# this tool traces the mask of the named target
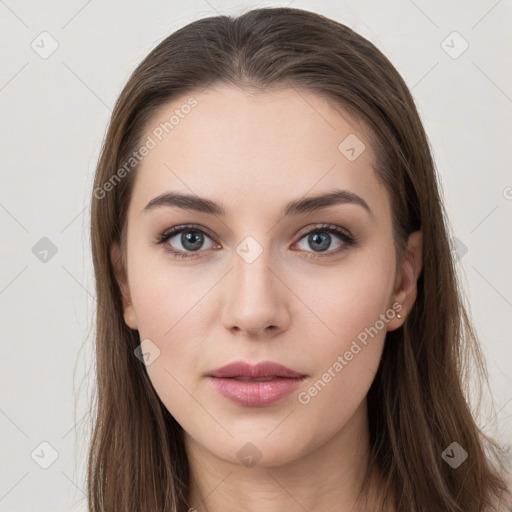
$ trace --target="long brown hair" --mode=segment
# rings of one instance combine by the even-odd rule
[[[156,395],[143,364],[133,353],[140,343],[139,334],[124,323],[120,290],[109,252],[114,243],[121,244],[124,264],[127,210],[137,165],[127,169],[126,163],[143,142],[144,128],[161,106],[176,98],[219,83],[260,90],[284,86],[315,92],[329,99],[333,107],[354,115],[367,126],[377,161],[378,178],[386,185],[391,200],[394,241],[399,262],[411,232],[423,230],[423,267],[419,277],[417,299],[402,328],[388,333],[381,363],[367,397],[371,448],[367,477],[372,467],[380,468],[379,495],[393,494],[397,512],[441,511],[480,512],[493,510],[506,493],[505,470],[496,443],[482,433],[472,415],[465,395],[470,359],[480,376],[485,377],[485,367],[456,274],[445,213],[429,144],[411,94],[397,70],[374,45],[344,25],[314,13],[293,8],[261,8],[236,17],[218,16],[198,20],[173,33],[158,45],[134,71],[116,102],[98,163],[93,192],[91,236],[97,300],[96,339],[97,391],[88,466],[89,511],[186,511],[190,474],[181,428]],[[442,452],[455,441],[470,455],[456,470],[443,460]],[[368,490],[369,478],[365,479],[360,496]]]

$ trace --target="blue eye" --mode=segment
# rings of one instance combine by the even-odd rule
[[[202,229],[191,226],[181,226],[172,228],[164,232],[158,237],[157,242],[159,244],[165,245],[165,249],[175,256],[178,257],[195,257],[194,252],[198,252],[203,246],[205,238],[210,238]],[[176,236],[183,249],[175,249],[172,245],[166,242],[168,242]],[[190,253],[186,251],[192,251]]]
[[[308,246],[313,248],[312,252],[317,254],[321,257],[339,253],[352,245],[355,245],[356,241],[350,234],[340,227],[333,225],[322,225],[306,233],[300,240],[301,241],[305,239]],[[343,242],[338,248],[326,252],[333,240],[331,234],[333,234]]]
[[[183,258],[197,257],[201,249],[210,249],[215,245],[210,237],[204,230],[197,226],[193,225],[186,225],[184,226],[176,226],[167,230],[158,236],[155,243],[163,245],[165,249],[173,256]],[[305,239],[313,251],[302,249],[305,252],[310,252],[321,257],[337,254],[345,250],[350,246],[356,244],[356,239],[339,226],[326,224],[318,226],[303,235],[300,239],[298,243]],[[333,250],[326,251],[330,246],[333,240],[332,234],[343,243]],[[177,242],[182,246],[175,249],[174,244],[169,243],[173,238],[177,238]],[[206,240],[210,240],[210,246],[204,247]]]

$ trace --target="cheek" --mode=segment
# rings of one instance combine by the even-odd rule
[[[386,335],[388,322],[396,315],[389,302],[394,281],[394,260],[385,253],[365,255],[352,265],[340,266],[338,272],[332,272],[326,279],[318,278],[302,284],[301,292],[316,315],[305,315],[299,322],[298,331],[306,334],[301,345],[305,359],[314,362],[315,375],[302,396],[298,396],[298,401],[312,411],[327,408],[331,405],[339,405],[331,416],[333,423],[344,422],[364,399],[378,369]]]
[[[394,277],[394,260],[388,251],[367,251],[356,252],[337,266],[304,275],[303,279],[297,280],[294,290],[309,308],[303,308],[305,314],[297,315],[296,321],[301,324],[300,332],[309,332],[314,328],[318,334],[315,339],[329,347],[336,347],[341,350],[361,333],[375,324],[390,306],[390,299],[393,289]],[[386,330],[379,321],[378,327],[380,338],[384,337]]]
[[[184,417],[191,421],[195,421],[196,408],[191,407],[191,396],[195,396],[199,390],[196,375],[198,371],[198,363],[204,355],[204,348],[201,343],[207,330],[203,323],[209,306],[208,293],[218,279],[215,275],[199,280],[193,270],[178,267],[168,262],[164,256],[154,257],[156,252],[137,247],[133,247],[129,264],[130,293],[137,317],[139,335],[145,351],[146,345],[151,353],[151,364],[146,365],[147,373],[157,393],[170,412],[180,419]]]
[[[147,338],[154,339],[155,343],[163,343],[172,338],[176,339],[175,330],[190,321],[191,316],[195,316],[195,308],[211,284],[195,277],[194,271],[178,265],[167,259],[162,248],[147,248],[134,245],[129,262],[129,278],[131,299],[137,316],[138,328],[141,338]]]

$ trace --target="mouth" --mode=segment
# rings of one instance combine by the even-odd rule
[[[209,381],[221,395],[238,405],[249,407],[264,407],[277,402],[293,392],[307,376],[297,372],[277,363],[269,362],[264,362],[254,365],[244,362],[235,362],[211,372],[207,376]]]
[[[272,376],[271,377],[259,378],[238,377],[225,377],[227,378],[231,378],[235,380],[245,381],[254,382],[265,382],[277,379],[282,377]]]
[[[267,361],[260,362],[255,365],[242,361],[236,361],[217,369],[209,373],[208,376],[219,378],[231,378],[251,380],[279,378],[300,378],[306,376],[278,363]]]

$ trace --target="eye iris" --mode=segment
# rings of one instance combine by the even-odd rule
[[[203,236],[199,232],[193,231],[190,231],[182,233],[181,238],[181,243],[185,249],[193,251],[198,249],[202,246],[203,240]],[[190,243],[192,247],[186,245]]]
[[[311,245],[315,251],[320,251],[329,248],[331,238],[329,234],[323,234],[315,233],[308,236],[308,241]]]

